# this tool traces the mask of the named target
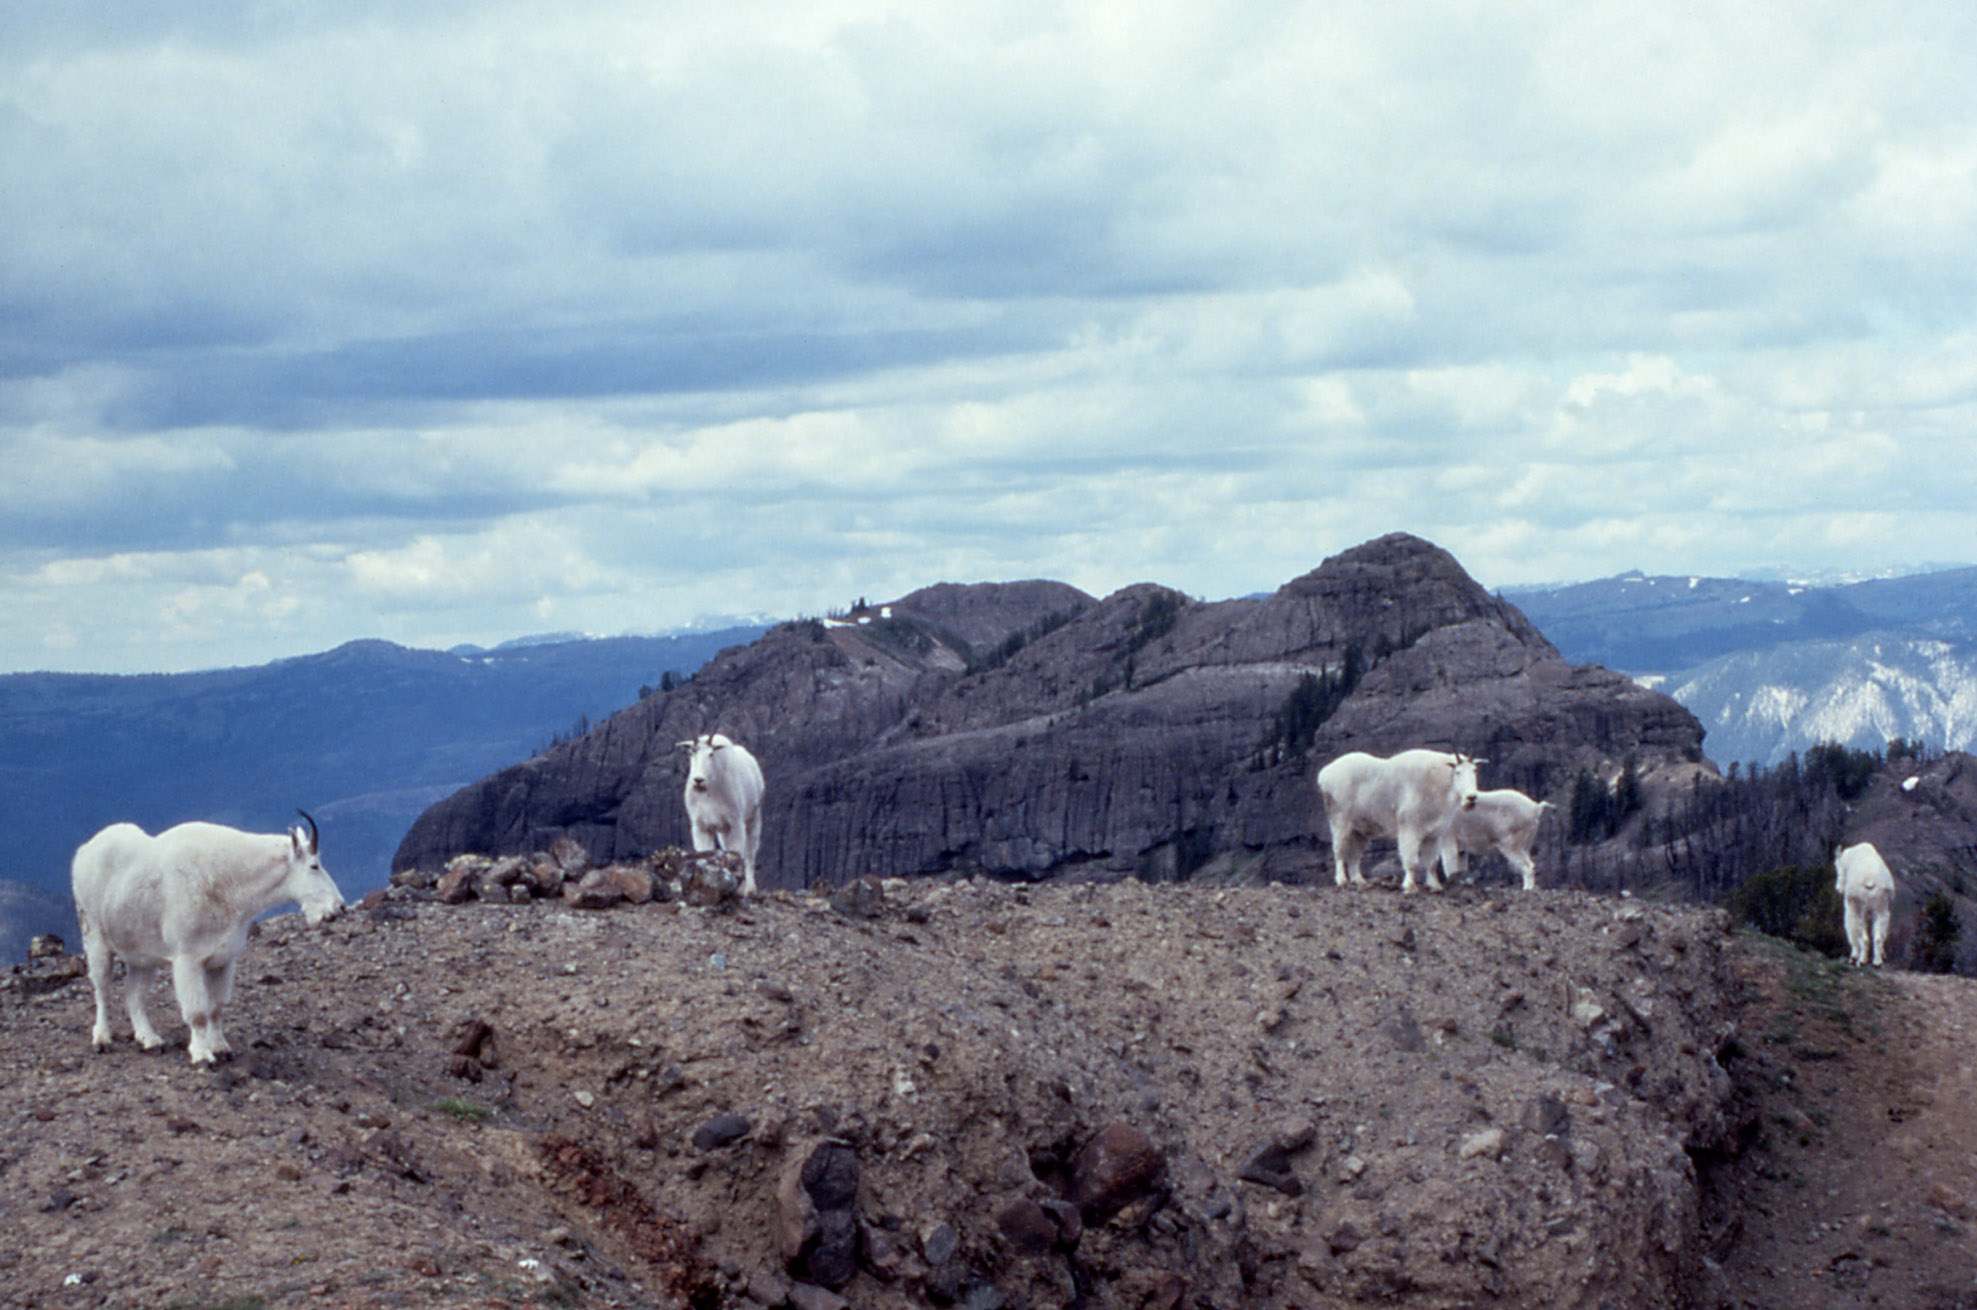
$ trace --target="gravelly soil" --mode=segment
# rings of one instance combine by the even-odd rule
[[[1728,935],[1717,912],[1570,893],[1457,889],[1442,897],[1304,887],[1034,886],[944,881],[891,884],[869,918],[808,894],[770,893],[738,908],[509,906],[394,899],[310,932],[293,915],[265,923],[242,960],[227,1029],[239,1056],[216,1072],[189,1067],[168,993],[153,1004],[167,1050],[90,1053],[87,984],[48,985],[48,963],[17,969],[0,1005],[0,1304],[24,1306],[965,1306],[1702,1305],[1972,1305],[1971,985],[1964,980],[1860,975]],[[855,1156],[858,1271],[833,1293],[782,1245],[791,1169],[828,1141]],[[1156,1148],[1163,1171],[1146,1189],[1074,1208],[1083,1147],[1110,1124],[1127,1124]],[[731,1142],[695,1145],[694,1136],[724,1114],[747,1120]]]

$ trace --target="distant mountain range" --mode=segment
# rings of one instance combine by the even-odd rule
[[[1666,691],[1697,715],[1708,731],[1703,750],[1721,766],[1736,761],[1772,764],[1823,740],[1880,750],[1894,737],[1922,741],[1938,749],[1970,750],[1977,745],[1977,568],[1958,569],[1838,585],[1628,574],[1583,584],[1505,593],[1567,657],[1626,672]]]
[[[414,818],[429,804],[478,778],[576,734],[660,687],[686,678],[725,647],[754,641],[765,629],[751,626],[663,636],[521,642],[492,649],[416,650],[381,641],[357,641],[325,653],[255,667],[175,675],[114,676],[37,673],[0,676],[0,959],[19,960],[28,934],[51,931],[76,939],[68,891],[69,861],[78,844],[108,822],[129,819],[154,832],[186,818],[205,818],[260,831],[279,831],[305,808],[321,823],[325,863],[351,899],[386,882],[391,854]]]

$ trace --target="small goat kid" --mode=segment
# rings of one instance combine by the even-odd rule
[[[282,835],[255,834],[212,823],[188,821],[153,837],[132,823],[117,823],[102,830],[78,848],[72,866],[72,886],[96,1005],[92,1044],[100,1052],[112,1046],[109,1006],[113,960],[121,958],[126,965],[125,1000],[137,1042],[147,1050],[164,1044],[147,1017],[146,998],[161,969],[169,966],[182,1015],[190,1030],[189,1053],[192,1063],[211,1063],[232,1053],[219,1023],[219,1010],[231,997],[235,966],[255,916],[286,902],[298,902],[312,928],[341,911],[344,899],[320,862],[318,825],[304,812],[307,831],[297,827]]]
[[[1835,855],[1836,889],[1843,899],[1845,931],[1850,947],[1850,961],[1857,966],[1882,967],[1895,886],[1893,875],[1872,843],[1860,843],[1853,846],[1838,848]]]
[[[762,833],[761,807],[765,786],[761,767],[747,748],[716,732],[677,744],[689,754],[688,776],[683,794],[695,851],[719,849],[739,852],[744,864],[743,894],[752,895],[756,892],[756,867]]]
[[[1440,858],[1444,873],[1451,879],[1464,873],[1466,852],[1486,855],[1499,852],[1521,877],[1524,890],[1536,889],[1536,867],[1531,853],[1544,814],[1555,808],[1547,801],[1535,801],[1513,788],[1477,792],[1473,805],[1456,811],[1441,843]]]

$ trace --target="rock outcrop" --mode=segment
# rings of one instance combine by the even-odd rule
[[[1561,799],[1581,769],[1610,779],[1629,758],[1648,787],[1688,778],[1702,763],[1702,726],[1674,701],[1603,668],[1570,665],[1514,607],[1482,589],[1443,549],[1397,534],[1346,551],[1267,596],[1208,603],[1147,583],[1098,599],[1053,582],[933,586],[841,621],[785,623],[748,647],[729,648],[684,685],[650,696],[584,735],[472,785],[427,810],[406,836],[393,867],[439,867],[454,853],[533,853],[571,836],[603,864],[686,842],[679,741],[716,729],[750,745],[768,776],[762,883],[769,888],[844,882],[854,877],[978,871],[1004,876],[1307,877],[1322,867],[1326,843],[1311,772],[1341,751],[1434,746],[1485,755],[1484,783]]]

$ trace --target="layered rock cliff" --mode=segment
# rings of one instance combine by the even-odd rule
[[[1607,670],[1569,664],[1515,608],[1479,587],[1443,549],[1397,534],[1346,551],[1267,596],[1206,603],[1145,583],[1098,600],[1058,582],[933,586],[839,622],[786,623],[749,646],[726,650],[686,684],[642,700],[587,734],[476,783],[427,810],[406,836],[393,867],[432,866],[463,850],[495,854],[541,849],[569,834],[606,861],[686,842],[679,740],[720,730],[751,746],[769,778],[762,882],[771,887],[964,869],[1035,878],[1064,874],[1306,877],[1320,869],[1327,847],[1312,772],[1342,751],[1434,746],[1487,756],[1483,782],[1560,798],[1581,769],[1611,778],[1629,758],[1646,783],[1685,778],[1701,764],[1702,726],[1674,701]]]

